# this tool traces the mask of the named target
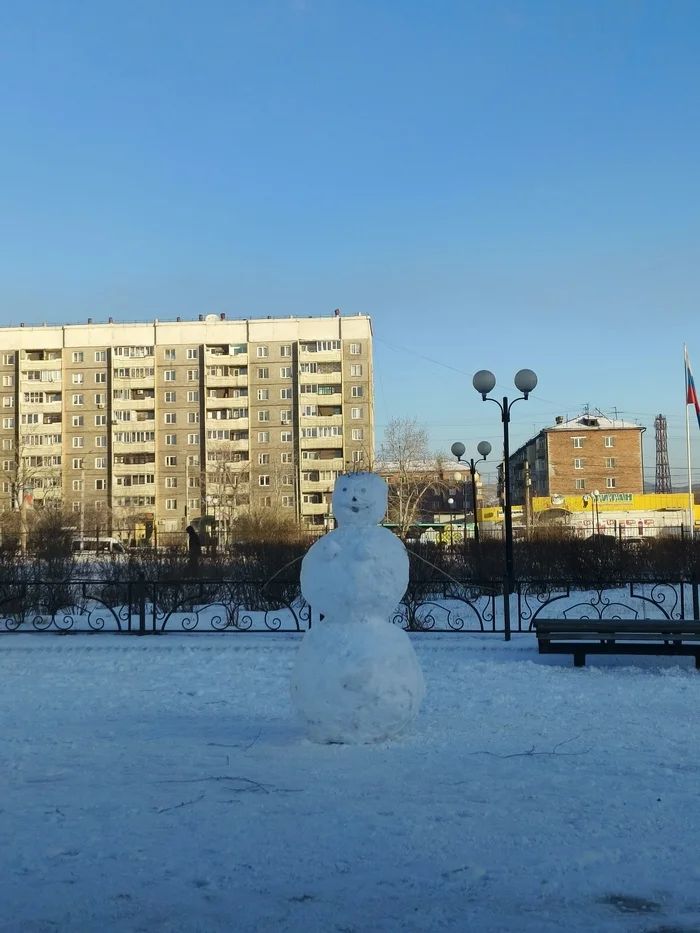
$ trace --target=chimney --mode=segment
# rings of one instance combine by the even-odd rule
[[[25,325],[23,321],[19,326],[22,328],[24,328]]]
[[[563,416],[556,416],[555,421],[555,422],[557,425],[562,424],[564,420]]]
[[[199,314],[198,319],[201,323],[204,319],[202,314]]]
[[[226,320],[226,314],[222,312],[220,316],[221,320]]]
[[[181,317],[177,316],[179,317],[176,317],[176,322],[180,323],[182,321]]]
[[[87,324],[90,325],[93,323],[92,318],[88,318],[87,320]]]
[[[334,312],[334,316],[336,317],[340,317],[340,309],[335,309]]]
[[[108,319],[108,323],[110,324],[114,324],[113,317],[110,316]]]

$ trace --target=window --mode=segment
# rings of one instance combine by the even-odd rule
[[[166,446],[175,446],[177,443],[177,436],[174,434],[167,434],[165,437],[165,442]]]
[[[29,414],[23,414],[21,417],[21,424],[39,424],[41,416],[37,413],[31,413]]]
[[[291,464],[293,461],[293,454],[290,452],[282,452],[281,455],[281,463],[286,464]]]
[[[291,357],[292,353],[292,349],[291,345],[282,345],[280,348],[280,357]]]
[[[3,463],[3,470],[5,471],[9,471],[13,470],[15,465],[13,460],[4,460]]]
[[[95,463],[95,469],[106,469],[107,461],[106,457],[99,456],[95,458],[94,465]]]
[[[6,365],[13,365],[15,362],[15,353],[4,353],[3,356],[3,363]]]
[[[293,396],[293,392],[292,388],[284,388],[280,390],[280,399],[292,399]]]
[[[94,484],[95,490],[101,491],[106,489],[107,483],[106,479],[95,479]]]
[[[165,480],[165,488],[177,488],[177,477],[168,476]]]
[[[107,436],[96,436],[95,439],[95,447],[105,448],[107,445]]]
[[[176,372],[173,370],[166,370],[164,373],[164,380],[172,382],[176,381]]]
[[[316,405],[305,405],[307,406],[302,406],[300,411],[301,415],[306,416],[312,417],[317,415],[318,410]]]
[[[615,446],[615,436],[604,436],[604,446],[607,448],[611,448]]]
[[[363,417],[363,408],[351,408],[351,418],[357,420]]]
[[[257,396],[258,400],[269,400],[269,389],[266,388],[262,389],[257,389]]]
[[[167,455],[165,458],[165,466],[173,467],[177,465],[177,456],[171,455]]]
[[[199,381],[199,369],[187,370],[187,381]]]
[[[282,474],[282,485],[288,486],[292,486],[294,483],[294,479],[293,474]]]
[[[281,423],[285,424],[286,423],[291,423],[293,414],[292,410],[281,410],[280,415]]]
[[[107,358],[107,351],[103,349],[104,350],[99,350],[94,352],[94,358],[95,362],[106,362]]]
[[[272,503],[272,499],[271,496],[263,496],[260,500],[262,506],[265,507],[271,507]]]
[[[164,394],[164,399],[166,403],[176,403],[176,391],[166,391]]]
[[[194,411],[187,413],[187,417],[188,423],[194,424],[199,422],[199,412]]]
[[[584,437],[574,437],[573,440],[573,444],[574,448],[583,448],[584,444]]]
[[[177,509],[177,499],[166,499],[166,509],[171,511]]]
[[[363,397],[363,387],[355,385],[351,387],[351,396],[354,398]]]
[[[262,432],[258,432],[257,439],[259,443],[269,443],[270,439],[270,431],[264,431]]]
[[[84,437],[73,437],[72,444],[73,448],[80,448],[84,447]]]
[[[96,393],[94,396],[94,402],[98,407],[106,405],[106,394],[102,393]]]
[[[352,430],[352,440],[357,441],[363,441],[363,428],[356,428]]]
[[[94,380],[96,384],[105,384],[107,380],[107,376],[106,372],[96,372],[94,375]]]
[[[258,455],[258,465],[265,465],[270,463],[270,453],[263,453]]]
[[[363,368],[361,364],[351,364],[350,369],[350,375],[354,377],[361,377]]]
[[[288,443],[292,442],[292,431],[282,431],[280,435],[280,440],[284,443]]]
[[[607,477],[606,480],[606,488],[611,489],[617,488],[616,487],[616,479],[613,477]]]
[[[3,407],[8,408],[14,408],[14,403],[15,401],[13,396],[5,396],[3,399]]]
[[[166,412],[164,416],[164,420],[165,424],[176,424],[176,419],[177,417],[175,412]]]
[[[362,351],[361,343],[350,343],[350,355],[360,355]]]
[[[264,358],[269,356],[269,348],[266,346],[258,346],[256,349],[256,356],[259,358]]]
[[[271,477],[268,475],[260,475],[258,479],[259,486],[271,486]]]
[[[80,406],[84,404],[84,396],[81,394],[73,394],[72,397],[72,404],[76,406]]]
[[[94,419],[95,423],[95,426],[106,426],[107,422],[107,414],[97,414]]]
[[[270,418],[270,414],[269,410],[262,410],[257,413],[259,423],[260,422],[269,422]]]
[[[294,497],[292,496],[286,495],[282,497],[282,507],[294,507]]]
[[[176,353],[175,349],[164,349],[164,359],[167,361],[175,361],[176,357]]]
[[[612,457],[608,457],[607,459],[606,457],[606,468],[615,468],[616,464],[616,458]]]
[[[72,427],[84,426],[84,415],[72,415]]]
[[[84,362],[84,355],[83,351],[72,351],[72,363],[80,363]]]
[[[581,490],[585,489],[585,480],[583,479],[578,479],[578,477],[575,481],[575,487],[577,490]]]
[[[187,393],[187,402],[199,402],[199,390],[189,390]]]
[[[575,458],[574,461],[574,469],[583,469],[584,467],[584,459],[582,458]]]
[[[84,373],[72,373],[72,380],[73,384],[84,384]]]
[[[259,379],[269,379],[269,367],[262,367],[257,369],[257,375]]]
[[[3,386],[10,387],[14,386],[14,376],[10,375],[3,375]]]
[[[188,348],[186,351],[186,358],[189,360],[194,360],[198,358],[198,352],[197,348]]]
[[[363,451],[359,450],[353,450],[352,453],[352,459],[355,463],[363,461],[364,457]]]
[[[82,457],[80,458],[72,458],[72,469],[82,469],[84,461]]]
[[[14,440],[11,438],[3,438],[2,443],[2,449],[6,451],[8,450],[12,450],[14,446]]]
[[[75,513],[80,513],[81,511],[81,503],[79,502],[73,502],[72,505],[72,512]]]
[[[81,491],[83,487],[83,481],[80,479],[74,479],[72,482],[72,487],[73,491]]]
[[[200,441],[200,436],[197,432],[197,434],[188,434],[188,442],[187,440],[188,445],[199,445]]]

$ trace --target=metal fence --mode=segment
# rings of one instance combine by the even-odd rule
[[[156,634],[179,633],[302,633],[321,617],[301,597],[298,582],[277,582],[209,580],[140,580],[124,582],[97,580],[81,581],[0,581],[0,634],[23,632]],[[406,594],[390,620],[409,631],[428,633],[491,633],[532,632],[538,619],[700,620],[697,582],[641,581],[584,587],[566,582],[532,581],[518,583],[510,596],[500,581],[481,585],[442,580],[410,581]]]

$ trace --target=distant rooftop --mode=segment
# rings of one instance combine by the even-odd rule
[[[599,413],[585,413],[568,420],[558,419],[554,425],[544,428],[544,432],[557,431],[586,430],[609,430],[632,429],[640,430],[641,426],[633,422],[626,421],[621,419],[611,419],[606,416]]]

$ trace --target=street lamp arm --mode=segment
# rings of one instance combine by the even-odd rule
[[[510,411],[516,402],[522,400],[528,400],[528,395],[524,395],[518,397],[514,399],[508,404],[507,409],[508,415],[510,415]]]
[[[503,421],[505,418],[505,414],[509,409],[507,402],[507,398],[504,397],[503,404],[496,399],[486,395],[482,395],[482,400],[485,401],[491,402],[497,405],[501,411],[502,419]]]

